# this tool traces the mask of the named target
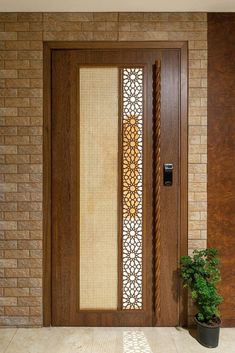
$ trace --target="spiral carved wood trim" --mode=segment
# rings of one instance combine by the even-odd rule
[[[161,164],[160,151],[161,129],[161,61],[156,61],[155,66],[154,100],[155,104],[155,110],[153,126],[153,136],[154,150],[153,154],[154,176],[154,245],[154,264],[155,282],[154,295],[155,323],[159,320],[161,312],[160,311],[160,298],[161,294],[160,279],[161,265],[160,248],[161,244],[160,231],[160,226],[161,222],[160,215],[160,198],[161,176]]]

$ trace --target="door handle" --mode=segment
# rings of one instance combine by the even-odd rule
[[[163,170],[163,178],[164,186],[172,186],[173,184],[173,164],[167,163],[165,165],[164,163]]]

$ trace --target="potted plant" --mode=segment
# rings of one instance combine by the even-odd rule
[[[218,307],[223,299],[221,295],[218,292],[216,285],[221,279],[220,274],[218,253],[217,249],[211,248],[203,250],[194,250],[192,256],[181,256],[181,275],[184,287],[190,288],[193,302],[194,302],[199,312],[195,316],[195,320],[197,327],[197,339],[204,347],[213,348],[218,346],[220,326],[221,322],[220,317],[220,313]]]

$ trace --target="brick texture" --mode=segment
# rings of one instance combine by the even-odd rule
[[[42,64],[43,15],[39,13],[35,14],[2,14],[0,16],[0,23],[4,25],[4,30],[0,34],[1,45],[0,58],[4,64],[0,69],[0,78],[1,82],[0,95],[5,100],[1,112],[1,124],[0,133],[4,138],[0,151],[3,157],[0,168],[4,178],[1,187],[1,202],[0,209],[3,214],[3,218],[0,224],[2,235],[0,246],[4,253],[0,261],[0,267],[3,271],[0,280],[0,285],[3,289],[0,305],[3,310],[0,320],[0,326],[36,326],[42,324],[42,251],[42,204],[41,200],[42,186]],[[38,270],[38,274],[31,271]],[[40,234],[35,233],[36,229]],[[34,289],[39,290],[34,293]]]
[[[206,190],[207,180],[207,15],[203,13],[0,13],[0,164],[1,175],[0,181],[0,326],[42,326],[42,95],[43,91],[42,68],[43,64],[42,55],[43,41],[57,40],[76,41],[107,40],[111,41],[160,40],[181,40],[188,41],[189,47],[189,202],[189,252],[196,248],[206,246],[207,232],[206,226],[207,214],[207,194]]]

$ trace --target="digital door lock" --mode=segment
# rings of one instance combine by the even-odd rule
[[[173,184],[173,164],[166,163],[168,164],[164,164],[163,171],[163,180],[164,186],[172,186]]]

